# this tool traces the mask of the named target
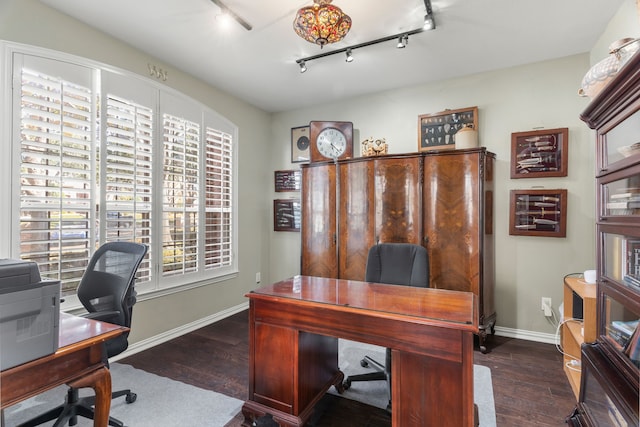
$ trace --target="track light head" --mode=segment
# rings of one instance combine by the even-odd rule
[[[424,27],[423,25],[424,30],[434,30],[436,27],[434,19],[432,13],[429,13],[425,15],[424,22]]]
[[[352,62],[354,58],[353,57],[352,53],[352,49],[348,48],[346,52],[346,57],[345,61],[348,62]]]
[[[303,73],[307,71],[307,68],[304,60],[300,61],[298,63],[300,67],[300,73]]]
[[[408,34],[404,34],[404,35],[398,37],[398,41],[396,47],[400,49],[406,47],[408,43]]]

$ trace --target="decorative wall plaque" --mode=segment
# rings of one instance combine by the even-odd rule
[[[273,204],[274,216],[274,231],[300,231],[301,219],[301,204],[299,199],[276,199]]]
[[[309,162],[310,156],[309,152],[310,136],[310,126],[306,126],[296,127],[291,129],[291,163],[300,163]]]
[[[566,229],[567,189],[555,189],[553,190],[511,190],[510,197],[510,216],[509,235],[521,235],[555,237],[566,237]]]
[[[478,107],[469,107],[455,110],[446,110],[438,113],[419,115],[418,138],[418,150],[422,151],[451,149],[455,149],[455,145],[454,136],[458,130],[469,124],[473,125],[473,129],[478,130]]]
[[[567,177],[568,153],[568,128],[552,129],[512,133],[511,140],[511,178]]]
[[[301,172],[298,170],[282,170],[274,172],[275,192],[287,192],[300,191],[301,185]]]

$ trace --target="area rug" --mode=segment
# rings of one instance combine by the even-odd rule
[[[243,401],[211,391],[206,390],[143,371],[124,364],[114,363],[110,366],[113,390],[117,390],[131,388],[137,395],[137,401],[128,405],[123,398],[114,399],[111,406],[111,416],[123,421],[127,427],[171,427],[175,426],[206,427],[223,426],[240,411]],[[61,386],[5,409],[5,427],[13,427],[42,413],[63,402],[66,395],[66,386]],[[92,421],[79,417],[77,425],[83,427],[93,425]],[[91,393],[91,389],[81,389],[81,396]],[[42,425],[52,426],[54,421]]]
[[[385,361],[385,348],[378,346],[363,343],[339,339],[339,365],[346,377],[350,375],[371,372],[372,368],[362,368],[359,361],[366,355],[381,363]],[[496,427],[495,407],[490,368],[474,364],[474,401],[478,407],[479,427]],[[387,408],[388,398],[387,386],[385,381],[368,381],[353,383],[351,387],[340,396],[383,409]],[[339,395],[333,386],[328,393]]]

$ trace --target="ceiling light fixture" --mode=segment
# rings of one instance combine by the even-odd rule
[[[352,54],[352,50],[351,49],[347,49],[346,53],[346,57],[345,61],[348,62],[352,62],[354,58],[353,58]]]
[[[346,52],[347,57],[345,62],[350,62],[353,60],[352,51],[361,48],[393,40],[397,41],[396,47],[403,48],[407,46],[409,36],[423,32],[427,29],[421,27],[410,31],[406,31],[398,34],[388,36],[339,49],[334,50],[303,58],[296,60],[296,62],[300,67],[302,72],[306,71],[306,62],[322,58],[329,56]],[[424,0],[427,12],[427,16],[431,16],[431,21],[434,26],[430,29],[435,29],[435,23],[433,20],[433,14],[431,7],[430,0]],[[314,2],[321,2],[324,0],[314,0]]]
[[[226,5],[220,0],[210,0],[220,8],[223,15],[227,15],[249,31],[252,30],[252,26],[234,12]]]
[[[293,25],[294,31],[302,38],[312,43],[318,44],[321,48],[326,44],[338,42],[344,38],[350,30],[352,22],[350,17],[342,12],[340,8],[330,4],[332,0],[314,0],[313,6],[309,6],[299,9],[294,20]]]
[[[392,40],[401,41],[406,44],[408,40],[408,36],[419,33],[424,32],[423,28],[419,28],[411,31],[393,35],[370,41],[358,44],[335,50],[326,52],[296,60],[296,63],[302,66],[306,62],[349,51],[351,51],[368,46],[390,41]]]

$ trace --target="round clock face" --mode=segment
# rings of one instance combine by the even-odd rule
[[[347,142],[345,134],[338,129],[334,128],[324,128],[317,136],[316,143],[319,153],[328,158],[336,158],[343,154],[347,147]]]

